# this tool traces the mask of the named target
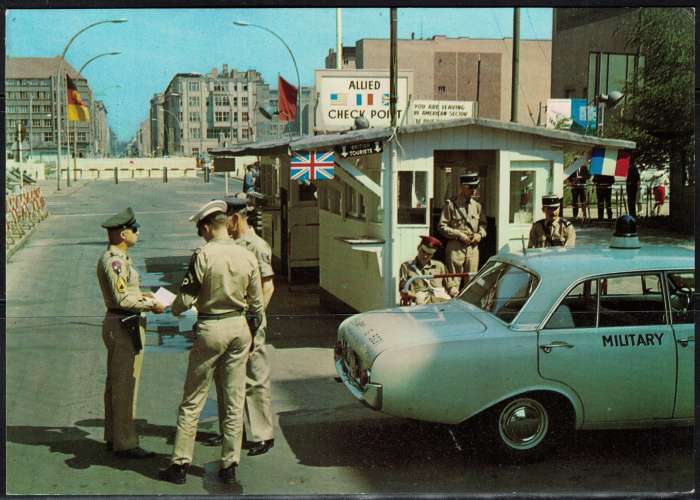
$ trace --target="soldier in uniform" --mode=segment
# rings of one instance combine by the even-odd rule
[[[104,436],[108,449],[114,450],[116,456],[124,458],[149,458],[155,454],[140,448],[134,420],[143,355],[145,320],[140,313],[144,311],[162,313],[165,307],[157,301],[150,292],[141,292],[139,285],[139,275],[126,252],[138,242],[138,225],[133,211],[130,207],[104,221],[101,226],[108,230],[109,246],[97,263],[97,277],[107,311],[103,322],[102,335],[107,351],[107,374],[104,397],[105,413]]]
[[[479,177],[477,173],[470,172],[460,176],[460,193],[456,197],[447,200],[441,215],[439,225],[439,232],[448,239],[446,247],[446,266],[449,273],[474,273],[478,270],[479,254],[478,244],[486,235],[486,216],[480,203],[472,198],[479,184]],[[461,278],[450,279],[449,295],[455,297],[460,290]]]
[[[273,416],[271,406],[270,368],[265,345],[265,337],[267,322],[266,317],[254,338],[247,364],[246,375],[246,400],[244,416],[244,424],[247,439],[248,455],[252,456],[267,453],[274,445]],[[257,235],[247,222],[248,211],[254,209],[244,197],[231,196],[226,199],[228,220],[228,230],[235,243],[251,251],[256,257],[261,278],[264,307],[266,310],[274,291],[274,272],[271,265],[271,249],[267,242]],[[221,392],[223,371],[219,366],[215,374],[220,427],[224,416],[223,400]],[[206,444],[215,445],[221,444],[221,434],[209,440]]]
[[[198,420],[205,403],[216,367],[221,364],[224,374],[223,400],[226,410],[222,424],[223,438],[219,478],[227,484],[236,484],[236,468],[240,458],[243,428],[243,407],[245,403],[245,385],[246,363],[253,336],[263,320],[263,301],[258,265],[252,253],[231,241],[227,231],[226,203],[220,199],[205,204],[196,215],[189,219],[197,223],[198,234],[207,242],[193,254],[189,267],[172,307],[173,314],[177,316],[196,304],[198,312],[197,336],[190,352],[182,402],[179,407],[175,440],[170,466],[160,472],[160,478],[178,484],[185,483],[187,470],[192,460]]]
[[[404,286],[411,277],[422,275],[435,275],[447,273],[446,266],[441,262],[431,258],[441,245],[440,239],[429,236],[421,236],[421,241],[418,247],[418,252],[415,258],[402,263],[399,274],[399,290],[410,302],[418,304],[428,304],[437,303],[449,300],[450,296],[446,293],[450,283],[447,278],[417,279],[413,281],[407,293],[403,293]]]
[[[575,230],[571,222],[563,218],[559,217],[560,203],[561,199],[556,194],[547,194],[542,197],[542,209],[546,217],[537,221],[531,226],[529,237],[528,248],[537,248],[558,246],[575,247]]]

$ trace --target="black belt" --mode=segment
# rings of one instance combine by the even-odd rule
[[[198,312],[198,320],[211,320],[209,319],[218,320],[233,317],[242,316],[245,314],[245,310],[235,310],[237,311],[232,311],[224,313],[216,314],[210,313],[206,313]]]
[[[117,308],[108,308],[107,311],[108,313],[123,316],[140,315],[140,311],[133,311],[125,310]]]

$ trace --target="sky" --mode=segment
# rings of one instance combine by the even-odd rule
[[[336,46],[336,8],[293,9],[192,9],[75,9],[27,10],[15,9],[6,11],[6,55],[12,57],[52,57],[60,55],[72,35],[93,22],[109,19],[127,18],[127,23],[98,25],[77,36],[66,54],[67,61],[76,69],[96,55],[106,52],[121,51],[120,55],[99,58],[87,66],[83,73],[97,99],[103,100],[107,106],[109,123],[120,140],[129,140],[147,116],[151,97],[164,89],[176,73],[206,73],[225,64],[239,70],[256,69],[274,89],[278,73],[293,84],[297,81],[294,66],[284,46],[270,34],[257,28],[233,26],[233,21],[245,21],[263,26],[277,33],[289,46],[297,61],[303,87],[314,85],[314,70],[323,69],[328,51]],[[399,38],[430,38],[434,35],[477,38],[502,38],[512,36],[513,8],[480,9],[474,8],[399,8],[397,23]],[[344,46],[353,46],[361,38],[389,38],[389,8],[342,8],[342,37]],[[522,39],[551,39],[552,8],[522,8],[520,33]]]

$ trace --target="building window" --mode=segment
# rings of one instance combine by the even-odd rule
[[[399,185],[397,215],[399,224],[426,224],[427,200],[427,172],[423,171],[400,171],[398,174],[398,183]]]
[[[242,112],[242,121],[243,123],[247,123],[249,120],[249,113],[247,112]]]
[[[248,89],[248,85],[246,83],[245,85],[243,85],[242,89],[245,93]]]
[[[87,142],[87,132],[81,131],[79,131],[78,134],[78,142],[85,143],[83,142]]]
[[[230,119],[230,112],[226,111],[216,111],[215,114],[215,122],[228,122]]]
[[[249,137],[249,133],[248,129],[242,129],[241,131],[241,135],[242,139],[247,139]]]
[[[533,199],[535,180],[535,171],[510,171],[510,193],[509,216],[509,222],[517,224],[531,224],[533,221]]]
[[[17,111],[17,107],[15,106],[7,106],[6,108],[6,112],[9,113],[16,113]]]
[[[43,120],[43,126],[46,127],[51,127],[52,125],[52,120],[50,119],[47,119]]]
[[[38,127],[42,126],[42,120],[40,119],[32,119],[32,124],[34,127]]]
[[[216,95],[214,98],[214,102],[216,106],[229,106],[229,99],[227,95]]]
[[[233,123],[237,123],[238,121],[238,117],[237,113],[233,113],[232,118]]]
[[[32,112],[35,113],[40,113],[42,108],[42,106],[40,105],[32,105]]]
[[[248,106],[249,101],[248,97],[242,97],[241,100],[241,106],[246,107]]]
[[[200,88],[199,82],[191,81],[189,83],[189,91],[193,92],[197,92],[201,89]]]
[[[444,86],[438,86],[438,93],[443,93],[443,95],[446,91],[446,87]]]
[[[190,96],[188,100],[189,104],[189,106],[194,107],[199,107],[200,105],[200,100],[199,96]]]
[[[631,93],[637,85],[643,84],[643,72],[645,61],[645,57],[634,54],[627,54],[592,52],[589,55],[587,97],[589,101],[594,101],[596,91],[598,95],[607,94],[615,90],[627,94]]]
[[[52,106],[50,105],[44,105],[43,108],[43,112],[48,113],[52,112]]]
[[[190,137],[195,139],[199,139],[201,135],[200,130],[200,128],[190,128]]]
[[[233,106],[237,106],[238,104],[238,99],[237,97],[233,97]]]
[[[53,132],[44,132],[43,135],[43,141],[46,142],[52,142],[53,140]]]
[[[225,91],[225,85],[222,83],[215,83],[214,86],[214,91]]]
[[[189,121],[192,122],[199,122],[200,120],[200,112],[198,111],[190,111],[189,114]]]
[[[193,156],[198,156],[199,152],[199,148],[198,147],[194,147],[191,149],[192,155]]]

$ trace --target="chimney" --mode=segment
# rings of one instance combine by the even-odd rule
[[[223,65],[222,72],[222,76],[226,78],[227,76],[228,78],[228,64],[224,63]]]

